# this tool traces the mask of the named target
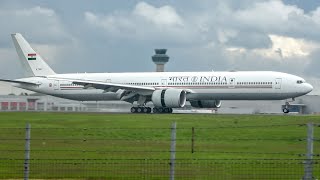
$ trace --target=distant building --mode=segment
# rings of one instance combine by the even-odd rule
[[[216,109],[212,108],[194,108],[189,105],[189,102],[184,108],[180,110],[176,109],[175,112],[188,113],[207,113],[230,114],[283,114],[282,110],[285,105],[285,100],[259,100],[255,101],[243,100],[223,100],[222,103],[221,108]],[[290,113],[288,114],[320,114],[320,96],[316,95],[306,95],[296,98],[295,102],[291,102],[289,107]]]
[[[85,112],[129,112],[132,104],[128,103],[119,101],[101,101],[97,102],[93,101],[88,102],[88,101],[84,102],[69,100],[46,95],[36,95],[38,96],[32,95],[0,95],[0,111],[57,111],[80,112],[78,111]]]
[[[156,54],[152,56],[152,60],[156,65],[156,72],[164,72],[164,66],[169,60],[169,56],[167,55],[166,54],[167,49],[155,49],[155,52]]]
[[[35,96],[15,95],[1,95],[0,98],[0,110],[3,111],[81,111],[85,110],[85,107],[78,102],[76,101],[72,101],[54,97],[50,96],[40,95]]]
[[[320,114],[320,96],[318,95],[307,95],[300,97],[295,100],[301,105],[303,115],[304,114]]]

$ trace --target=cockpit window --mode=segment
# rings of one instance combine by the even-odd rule
[[[297,84],[302,84],[304,82],[301,80],[297,80]]]

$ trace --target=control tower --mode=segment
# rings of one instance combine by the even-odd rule
[[[164,72],[164,66],[169,60],[169,56],[167,55],[166,54],[167,49],[155,49],[155,52],[156,54],[152,56],[152,60],[156,65],[156,72]]]

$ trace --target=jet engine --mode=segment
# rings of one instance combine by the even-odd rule
[[[197,101],[190,101],[190,103],[192,107],[201,108],[220,108],[221,106],[221,101],[219,100],[199,100]]]
[[[161,107],[176,108],[180,108],[185,106],[186,100],[186,91],[181,89],[164,89],[162,90],[158,90],[154,91],[151,98],[153,103],[155,107]]]

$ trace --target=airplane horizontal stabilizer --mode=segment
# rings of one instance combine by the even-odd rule
[[[4,79],[0,79],[0,81],[5,82],[11,83],[15,83],[29,85],[40,85],[40,83],[36,83],[23,81],[15,80]]]

